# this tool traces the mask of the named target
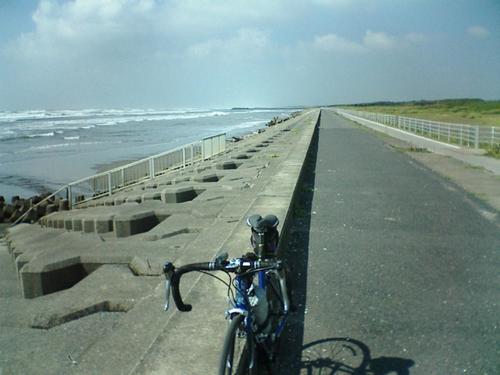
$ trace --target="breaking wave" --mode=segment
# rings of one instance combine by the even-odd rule
[[[36,111],[14,112],[0,112],[0,140],[9,140],[19,138],[32,138],[44,136],[54,136],[54,133],[61,134],[68,130],[72,131],[77,130],[86,130],[101,126],[112,126],[130,123],[192,119],[226,116],[231,112],[217,111],[175,111],[135,110],[91,110],[73,111]]]

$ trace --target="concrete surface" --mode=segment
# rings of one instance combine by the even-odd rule
[[[486,205],[449,180],[445,179],[364,129],[327,111],[322,111],[317,155],[305,180],[290,229],[293,233],[288,245],[288,257],[296,278],[294,288],[298,311],[292,314],[278,365],[278,374],[338,374],[497,374],[499,367],[498,347],[500,307],[498,303],[500,280],[500,223],[497,217],[484,217],[481,211]]]
[[[222,247],[235,257],[250,250],[248,229],[245,224],[246,215],[256,213],[277,215],[285,227],[290,215],[290,207],[318,119],[319,110],[312,110],[232,145],[224,155],[167,175],[107,197],[84,204],[81,209],[53,213],[42,220],[40,225],[18,225],[10,230],[0,250],[5,274],[2,287],[5,291],[0,304],[0,373],[45,374],[121,374],[142,373],[197,374],[214,373],[226,324],[224,313],[226,289],[211,278],[201,275],[190,275],[183,280],[184,297],[196,307],[192,313],[162,312],[163,288],[162,264],[167,260],[180,264],[210,260]]]

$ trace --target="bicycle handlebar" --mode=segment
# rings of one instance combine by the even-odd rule
[[[181,296],[179,287],[180,279],[184,273],[187,273],[193,271],[207,271],[211,270],[209,262],[198,263],[186,265],[179,268],[175,268],[172,277],[172,293],[174,301],[179,311],[187,312],[192,310],[192,305],[188,304],[184,304]]]
[[[229,261],[225,259],[213,262],[208,262],[188,264],[177,268],[170,262],[165,263],[163,270],[167,279],[166,284],[166,300],[164,310],[168,310],[169,306],[170,285],[172,288],[172,295],[175,303],[179,311],[187,312],[192,310],[192,305],[183,302],[179,287],[181,278],[183,274],[194,271],[223,271],[240,274],[256,272],[267,269],[281,269],[282,265],[282,261],[278,260],[249,260],[242,258],[236,258]]]

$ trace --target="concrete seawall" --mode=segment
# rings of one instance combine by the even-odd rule
[[[180,264],[209,260],[221,249],[227,250],[231,256],[238,256],[250,250],[245,219],[248,214],[276,214],[282,222],[280,229],[285,233],[300,175],[319,119],[319,110],[312,110],[235,144],[224,155],[105,198],[90,202],[82,209],[54,213],[43,218],[40,225],[23,224],[9,230],[7,242],[24,298],[18,298],[12,303],[5,297],[0,311],[3,325],[2,348],[10,341],[10,346],[0,360],[0,368],[6,371],[28,373],[94,373],[98,374],[147,373],[214,373],[226,324],[223,316],[226,288],[212,278],[200,274],[184,277],[182,288],[185,299],[195,306],[191,313],[161,312],[163,288],[161,266],[167,260]],[[43,348],[43,366],[21,346],[39,345],[40,341],[47,343]],[[81,336],[78,345],[59,336],[61,329]],[[24,333],[25,341],[15,341],[20,329]],[[90,328],[84,335],[79,332],[87,324]]]

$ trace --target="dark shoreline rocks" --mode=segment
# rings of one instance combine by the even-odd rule
[[[52,196],[51,198],[49,193],[40,195],[34,196],[27,198],[22,198],[19,196],[13,196],[10,203],[6,202],[4,196],[0,196],[0,223],[8,223],[12,224],[21,218],[24,214],[29,213],[19,222],[28,223],[33,223],[38,221],[42,217],[52,212],[69,209],[68,200]]]

